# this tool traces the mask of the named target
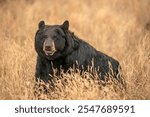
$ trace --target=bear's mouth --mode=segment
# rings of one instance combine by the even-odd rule
[[[55,54],[56,51],[45,51],[45,53],[47,56],[51,56]]]

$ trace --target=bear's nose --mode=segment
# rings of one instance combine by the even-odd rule
[[[51,46],[45,46],[45,50],[47,51],[51,51]]]

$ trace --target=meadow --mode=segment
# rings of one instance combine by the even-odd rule
[[[107,99],[109,100],[113,99],[130,100],[146,100],[150,99],[150,6],[150,0],[95,0],[97,1],[91,0],[0,0],[0,99],[9,100],[48,99],[99,99],[103,100]],[[35,71],[36,57],[37,55],[34,48],[34,40],[35,34],[38,28],[38,24],[42,19],[48,24],[62,24],[65,20],[69,20],[70,24],[70,29],[76,35],[92,45],[98,50],[103,52],[116,59],[120,62],[122,69],[122,73],[126,83],[126,89],[122,89],[116,82],[109,82],[104,86],[96,80],[93,80],[89,78],[84,78],[78,73],[73,72],[70,74],[63,74],[61,79],[56,82],[56,90],[54,91],[49,88],[49,84],[40,83],[35,86],[36,82],[34,77]],[[43,91],[43,85],[48,90],[46,94]],[[85,77],[90,77],[90,73],[85,73]]]

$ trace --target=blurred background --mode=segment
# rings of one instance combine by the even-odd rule
[[[36,60],[36,54],[34,48],[34,37],[37,30],[38,24],[40,20],[44,20],[47,24],[51,25],[56,24],[62,24],[65,20],[69,20],[70,24],[70,30],[75,33],[75,35],[89,43],[97,49],[117,59],[120,63],[122,67],[123,74],[127,84],[127,88],[123,95],[118,92],[112,87],[105,87],[98,91],[92,88],[86,89],[75,87],[67,89],[60,90],[51,97],[44,99],[150,99],[150,37],[150,0],[106,0],[99,0],[95,1],[91,0],[0,0],[0,99],[36,99],[33,93],[34,77],[35,68]],[[74,82],[79,85],[80,80],[78,80]]]

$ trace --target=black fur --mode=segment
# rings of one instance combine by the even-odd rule
[[[38,55],[37,57],[36,72],[36,80],[40,79],[46,82],[50,80],[51,82],[53,74],[53,68],[56,68],[60,73],[60,68],[64,70],[65,73],[69,68],[74,66],[82,71],[88,70],[88,66],[92,66],[92,60],[93,62],[94,68],[97,70],[99,75],[100,75],[100,79],[104,80],[105,79],[105,75],[107,75],[110,70],[109,65],[109,61],[111,64],[113,73],[112,75],[116,78],[120,80],[120,76],[118,77],[117,77],[120,67],[119,62],[111,57],[97,50],[89,44],[75,36],[72,32],[69,31],[69,23],[70,22],[66,21],[61,25],[45,25],[44,21],[39,22],[39,29],[36,34],[35,39],[35,49]],[[43,44],[45,40],[45,38],[51,40],[49,41],[54,41],[55,45],[56,51],[53,55],[46,55],[43,50]]]

